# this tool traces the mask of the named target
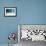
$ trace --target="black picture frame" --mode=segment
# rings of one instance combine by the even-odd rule
[[[4,16],[7,17],[16,17],[17,15],[17,7],[4,7]]]

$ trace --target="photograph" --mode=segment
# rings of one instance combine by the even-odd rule
[[[16,16],[16,9],[17,11],[16,7],[5,7],[4,10],[4,16]]]

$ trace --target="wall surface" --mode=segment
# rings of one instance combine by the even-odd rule
[[[7,35],[8,37],[9,32],[16,32],[16,35],[18,31],[17,26],[19,24],[46,24],[46,0],[0,0],[0,44],[7,44],[8,42]],[[17,7],[17,16],[15,17],[4,17],[4,7]],[[16,38],[16,44],[18,42]]]

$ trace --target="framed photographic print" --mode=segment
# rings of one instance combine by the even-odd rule
[[[13,15],[13,17],[17,15],[17,8],[15,7],[5,7],[4,10],[4,16],[5,16],[9,17],[8,16],[12,17]]]

